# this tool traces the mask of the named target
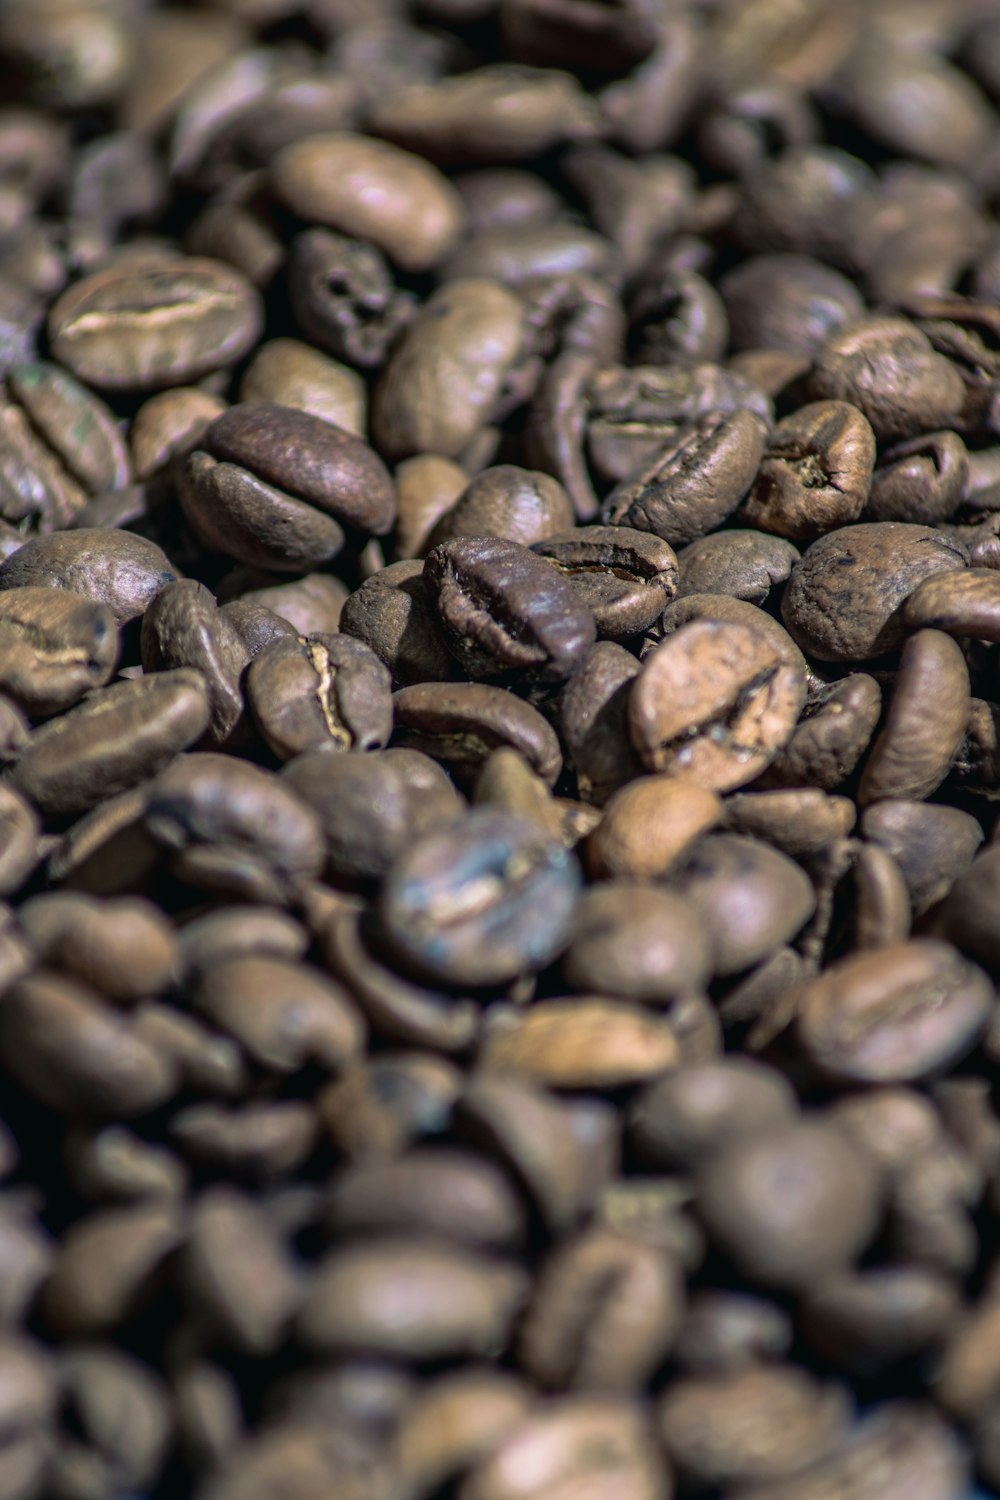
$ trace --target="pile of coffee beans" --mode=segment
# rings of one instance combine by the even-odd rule
[[[1000,1490],[1000,20],[991,0],[0,0],[0,1500],[962,1500],[973,1482]]]

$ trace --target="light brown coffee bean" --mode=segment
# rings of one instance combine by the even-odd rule
[[[633,688],[628,709],[631,737],[645,765],[651,770],[691,778],[713,791],[729,791],[756,778],[789,738],[806,697],[803,674],[784,664],[767,640],[738,625],[705,620],[686,625],[664,641],[647,660]]]
[[[604,806],[600,820],[586,842],[586,862],[593,877],[632,880],[654,879],[666,875],[704,833],[708,832],[722,818],[723,804],[716,794],[683,778],[664,776],[639,776],[615,792]]]

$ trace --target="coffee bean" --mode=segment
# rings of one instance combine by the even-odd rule
[[[231,621],[219,610],[209,589],[193,580],[179,580],[163,588],[149,604],[143,616],[141,630],[141,652],[144,669],[148,674],[185,667],[198,670],[205,680],[210,702],[210,724],[208,741],[214,748],[224,745],[245,711],[239,678],[249,662],[249,654]]]
[[[498,748],[508,746],[520,751],[532,769],[550,786],[555,782],[562,764],[558,737],[539,712],[501,688],[478,683],[418,684],[399,690],[393,697],[397,743],[421,751],[445,764],[462,783],[474,779],[487,757]]]
[[[508,465],[485,468],[465,487],[454,503],[438,520],[430,536],[430,544],[434,546],[458,537],[499,537],[528,546],[572,528],[575,519],[570,499],[561,485],[549,475]]]
[[[117,663],[119,645],[114,617],[106,606],[70,592],[39,587],[13,588],[0,592],[0,686],[24,711],[38,716],[54,714],[69,708],[93,688],[103,686],[110,678]]]
[[[578,792],[581,797],[599,807],[605,804],[613,793],[639,771],[640,764],[628,734],[627,719],[630,685],[640,667],[628,650],[610,642],[598,642],[560,695],[559,728],[568,759],[576,774]]]
[[[777,1304],[762,1297],[741,1292],[701,1291],[689,1300],[674,1356],[683,1369],[694,1374],[710,1375],[717,1374],[730,1375],[744,1368],[787,1355],[791,1342],[790,1319]]]
[[[303,1304],[298,1322],[300,1335],[311,1348],[332,1352],[362,1351],[371,1355],[417,1361],[493,1354],[505,1345],[509,1325],[525,1293],[524,1275],[518,1268],[465,1248],[442,1243],[387,1238],[341,1247],[321,1263]],[[400,1316],[399,1296],[406,1296],[406,1316]]]
[[[681,1302],[678,1269],[659,1249],[596,1227],[561,1248],[544,1266],[521,1329],[518,1355],[527,1372],[549,1389],[624,1392],[639,1388],[669,1352],[679,1324]]]
[[[511,1073],[550,1087],[568,1089],[615,1088],[637,1084],[677,1066],[680,1060],[679,1046],[669,1026],[653,1012],[622,1001],[580,996],[538,1002],[522,1016],[499,1018],[482,1051],[482,1066],[491,1072]]]
[[[259,956],[221,961],[207,968],[193,988],[192,1006],[222,1031],[234,1037],[259,1066],[280,1073],[296,1072],[312,1060],[328,1070],[339,1071],[361,1051],[364,1037],[363,1024],[347,994],[337,984],[305,966]]]
[[[889,522],[858,525],[833,532],[813,543],[794,567],[782,601],[782,619],[802,649],[824,661],[858,661],[871,659],[897,648],[903,640],[902,605],[920,583],[935,574],[959,570],[966,566],[965,550],[932,528]]]
[[[293,758],[283,771],[282,780],[315,812],[325,841],[327,870],[334,878],[352,880],[382,877],[396,858],[439,827],[460,817],[465,804],[446,775],[433,760],[410,749],[396,749],[331,757],[328,752],[314,752]]]
[[[178,1077],[168,1055],[143,1040],[131,1022],[105,1006],[96,993],[62,976],[39,971],[17,981],[8,991],[0,1023],[0,1056],[28,1093],[52,1109],[69,1105],[74,1112],[94,1116],[125,1117],[144,1113],[162,1103],[174,1093]]]
[[[323,864],[323,846],[320,822],[313,810],[287,783],[252,764],[217,754],[205,753],[175,758],[149,786],[143,814],[144,824],[155,843],[170,855],[177,876],[209,891],[229,891],[243,899],[284,902],[297,892],[301,882],[317,876]]]
[[[677,556],[680,578],[678,593],[680,597],[708,594],[724,595],[762,606],[775,587],[785,582],[799,556],[798,549],[785,539],[750,530],[733,529],[715,533],[687,545]]]
[[[238,1352],[259,1356],[276,1350],[301,1300],[300,1277],[269,1215],[250,1199],[231,1188],[217,1187],[202,1194],[195,1204],[189,1236],[183,1250],[182,1273],[183,1292],[216,1335]]]
[[[474,1246],[508,1249],[518,1246],[524,1235],[523,1205],[501,1172],[486,1160],[469,1153],[444,1148],[430,1149],[417,1147],[395,1161],[354,1167],[334,1180],[328,1203],[328,1222],[336,1232],[357,1235],[405,1233],[433,1236]]]
[[[764,775],[762,782],[778,786],[815,786],[831,792],[842,784],[858,764],[873,735],[881,714],[881,693],[875,678],[863,673],[850,673],[843,679],[818,687],[808,698],[799,723]]]
[[[395,350],[375,391],[372,413],[372,431],[380,453],[392,461],[427,452],[456,458],[482,425],[490,420],[505,377],[520,355],[525,311],[521,300],[495,280],[472,278],[449,281],[427,302]]]
[[[964,442],[956,432],[944,432],[924,434],[893,446],[883,454],[872,476],[872,483],[866,507],[866,516],[873,521],[910,521],[931,525],[947,520],[958,505],[965,492],[970,468],[969,456]]]
[[[0,590],[28,588],[63,589],[107,605],[120,626],[141,615],[155,594],[176,576],[167,557],[158,546],[144,538],[125,531],[99,528],[85,528],[31,539],[0,565]]]
[[[757,472],[765,446],[760,424],[750,411],[744,410],[708,416],[685,430],[636,478],[620,483],[604,505],[603,515],[605,522],[652,532],[676,547],[695,540],[718,526],[739,507]]]
[[[629,705],[629,725],[634,744],[648,769],[692,778],[715,791],[727,791],[744,784],[760,773],[789,738],[805,698],[805,686],[801,673],[783,663],[768,641],[740,625],[703,621],[688,624],[664,641],[647,660],[633,688]],[[703,676],[702,661],[709,671]]]
[[[748,1370],[725,1376],[689,1377],[676,1382],[660,1406],[660,1427],[668,1452],[682,1474],[695,1482],[721,1484],[770,1483],[796,1473],[835,1449],[847,1423],[848,1409],[842,1392],[835,1386],[824,1387],[796,1367],[778,1365],[770,1369]]]
[[[953,1287],[942,1275],[920,1266],[894,1266],[841,1273],[810,1294],[803,1310],[804,1330],[810,1346],[839,1366],[864,1377],[881,1373],[901,1360],[916,1359],[935,1350],[955,1316]]]
[[[287,637],[273,641],[253,661],[247,677],[247,697],[261,733],[273,752],[283,761],[313,750],[381,750],[392,732],[391,676],[371,649],[349,637],[315,635],[311,637]]]
[[[604,807],[600,822],[588,838],[586,852],[588,868],[596,878],[651,879],[665,875],[680,861],[692,844],[722,818],[722,803],[716,795],[684,779],[665,776],[647,776],[634,779],[614,793]]]
[[[20,924],[42,966],[70,975],[114,1003],[127,1004],[166,992],[177,976],[178,964],[172,929],[156,906],[137,897],[104,902],[77,893],[47,892],[33,898],[20,909]]]
[[[888,851],[897,863],[907,884],[915,915],[919,915],[946,895],[957,878],[969,867],[983,839],[983,830],[975,818],[957,808],[892,798],[883,800],[865,809],[861,819],[862,836]]]
[[[1000,613],[996,610],[1000,600],[1000,580],[991,569],[973,567],[947,578],[932,576],[920,584],[907,599],[903,613],[904,622],[912,629],[920,630],[927,628],[946,632],[950,635],[990,641],[1000,638]]]
[[[442,1052],[462,1052],[478,1034],[481,1011],[474,1001],[445,993],[439,988],[425,988],[379,962],[366,940],[370,936],[377,942],[377,935],[363,931],[357,912],[337,912],[318,936],[327,966],[348,986],[366,1017],[381,1037],[416,1046],[430,1046]]]
[[[391,564],[368,579],[345,601],[341,618],[341,630],[370,647],[391,673],[395,685],[403,687],[435,680],[446,680],[458,676],[458,667],[449,649],[423,573],[423,564],[417,559]]]
[[[127,261],[86,277],[67,290],[55,304],[49,315],[49,337],[54,355],[75,374],[103,389],[130,391],[188,384],[201,376],[235,364],[254,344],[262,327],[262,312],[257,294],[239,273],[213,260],[162,255],[131,267]]]
[[[880,1215],[880,1184],[875,1170],[836,1128],[817,1119],[773,1128],[712,1158],[700,1174],[697,1205],[713,1240],[753,1282],[794,1289],[811,1283],[826,1273],[849,1263],[865,1248],[877,1228]]]
[[[629,1134],[643,1161],[691,1173],[719,1153],[792,1120],[797,1108],[789,1086],[780,1074],[750,1059],[736,1057],[681,1070],[655,1081],[640,1092],[629,1110]]]
[[[287,267],[288,293],[295,319],[307,340],[329,354],[363,370],[379,366],[415,313],[413,295],[396,288],[383,256],[373,245],[318,229],[309,229],[296,236],[289,250]]]
[[[676,590],[678,560],[669,545],[648,533],[621,526],[607,527],[591,526],[556,534],[534,544],[533,551],[547,559],[570,580],[582,601],[592,610],[598,638],[623,641],[651,628]]]
[[[276,338],[260,346],[243,375],[239,395],[241,403],[263,402],[298,408],[360,438],[364,437],[366,429],[366,391],[360,377],[353,371],[320,354],[308,344],[287,338]]]
[[[858,409],[843,401],[820,401],[808,404],[778,423],[769,437],[756,480],[744,504],[742,514],[760,529],[799,540],[808,539],[858,520],[867,500],[876,452],[875,436],[868,421]]]
[[[68,713],[35,730],[10,775],[12,782],[49,816],[86,812],[108,797],[135,786],[201,737],[209,723],[209,703],[203,677],[193,670],[179,670],[114,684],[98,691]]]
[[[833,332],[864,314],[864,304],[854,284],[829,265],[805,255],[768,254],[751,257],[721,278],[719,289],[723,297],[730,326],[732,345],[735,350],[780,349],[809,356],[817,355]]]
[[[516,543],[486,538],[461,538],[438,546],[428,554],[423,574],[453,653],[470,676],[493,678],[526,672],[549,680],[565,680],[581,665],[595,639],[594,615],[566,580],[553,568]]]
[[[988,1018],[992,1002],[992,987],[983,973],[940,942],[925,939],[844,960],[825,975],[812,981],[800,995],[798,1031],[801,1046],[812,1064],[827,1076],[868,1082],[895,1083],[926,1077],[966,1054],[975,1043]]]
[[[967,724],[970,703],[968,670],[962,652],[950,637],[937,630],[920,630],[907,641],[901,657],[899,672],[888,709],[886,724],[871,749],[858,787],[858,799],[863,805],[891,795],[920,799],[931,794],[948,773]]]
[[[462,1500],[541,1500],[546,1494],[571,1493],[582,1485],[599,1485],[624,1500],[654,1500],[663,1493],[667,1482],[663,1464],[641,1408],[621,1398],[582,1395],[557,1401],[524,1418],[495,1450],[481,1460],[468,1477],[462,1489]]]
[[[272,162],[272,187],[281,201],[307,222],[322,224],[375,244],[411,272],[430,269],[446,255],[461,232],[464,216],[460,200],[446,180],[425,161],[384,142],[345,132],[309,136],[285,147]]]
[[[696,912],[683,897],[654,887],[622,882],[604,884],[584,893],[577,909],[574,935],[561,966],[570,987],[649,1002],[659,1002],[703,988],[710,974],[712,957],[707,936],[698,930]]]
[[[499,984],[523,972],[542,968],[565,947],[570,935],[580,878],[575,862],[564,848],[540,835],[530,823],[482,809],[431,835],[402,854],[389,871],[380,896],[379,915],[389,941],[409,967],[453,986]]]
[[[487,1456],[529,1411],[531,1398],[527,1387],[515,1377],[486,1367],[465,1365],[455,1374],[443,1374],[424,1384],[403,1415],[399,1435],[399,1465],[403,1480],[416,1493],[426,1494],[460,1474],[465,1467]]]
[[[845,325],[826,342],[808,379],[812,399],[847,401],[859,409],[867,418],[880,442],[887,442],[948,425],[961,409],[964,391],[958,369],[934,350],[926,335],[905,317],[874,317]]]

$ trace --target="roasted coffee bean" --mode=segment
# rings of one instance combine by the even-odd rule
[[[0,565],[0,591],[30,587],[66,590],[108,606],[120,626],[141,615],[155,594],[176,577],[167,556],[152,541],[126,531],[83,528],[29,540]]]
[[[858,520],[867,500],[876,452],[875,436],[867,419],[858,409],[843,401],[820,401],[806,405],[777,424],[768,438],[758,475],[741,511],[748,521],[762,529],[798,540],[809,539]]]
[[[968,667],[960,649],[948,635],[936,630],[920,630],[906,641],[884,728],[873,744],[859,784],[858,799],[863,805],[891,795],[920,799],[935,791],[950,769],[968,722],[970,703]]]
[[[222,399],[196,387],[179,387],[152,396],[140,407],[132,421],[129,433],[133,472],[137,481],[144,481],[171,471],[174,465],[199,446],[204,433],[213,420],[227,408]]]
[[[332,756],[324,750],[295,757],[284,769],[282,779],[314,811],[323,834],[327,870],[336,880],[379,879],[403,852],[418,845],[421,838],[460,817],[465,803],[436,762],[412,750],[395,748],[385,751]]]
[[[425,1383],[404,1412],[399,1431],[399,1465],[403,1480],[415,1494],[427,1494],[488,1454],[527,1415],[531,1402],[528,1387],[515,1377],[485,1365],[463,1365],[455,1374],[447,1373]]]
[[[918,433],[945,426],[960,413],[965,390],[957,367],[935,351],[926,335],[906,318],[881,317],[861,320],[844,326],[823,345],[809,379],[810,394],[817,400],[848,401],[866,416],[880,442],[909,438]]]
[[[689,1172],[699,1167],[717,1154],[793,1119],[796,1100],[783,1076],[750,1059],[732,1058],[680,1070],[652,1083],[635,1098],[628,1116],[629,1137],[644,1161]]]
[[[678,596],[718,594],[763,605],[774,587],[785,582],[800,554],[790,541],[752,530],[733,529],[712,534],[685,546],[678,555],[680,579]]]
[[[285,147],[275,158],[271,171],[272,187],[281,201],[307,223],[321,224],[375,244],[408,271],[428,270],[446,256],[461,232],[464,215],[460,199],[443,176],[422,159],[385,142],[347,133],[310,135]]]
[[[859,661],[874,658],[897,648],[903,641],[902,605],[918,586],[932,575],[964,569],[968,558],[963,548],[944,534],[923,526],[889,522],[858,525],[832,532],[813,543],[793,569],[782,599],[782,618],[801,649],[824,661]]]
[[[792,1336],[790,1319],[776,1302],[741,1292],[704,1291],[695,1293],[688,1303],[674,1356],[683,1370],[696,1375],[731,1374],[741,1369],[780,1358],[788,1353]]]
[[[696,912],[683,897],[653,887],[621,881],[602,885],[583,894],[577,909],[574,934],[561,966],[570,987],[656,1003],[703,988],[712,967],[711,947],[704,934],[698,931]]]
[[[611,795],[603,809],[601,819],[586,841],[587,866],[596,878],[653,879],[670,873],[691,846],[723,816],[723,805],[717,795],[682,778],[666,776],[637,777]]]
[[[437,522],[429,538],[431,546],[459,537],[499,537],[528,546],[548,537],[560,534],[574,525],[573,508],[569,497],[557,480],[546,474],[518,468],[513,465],[500,465],[484,470],[472,480]]]
[[[831,334],[863,315],[864,303],[852,281],[828,265],[804,255],[775,254],[752,256],[722,278],[719,287],[729,320],[732,346],[735,350],[778,349],[808,356],[817,355]]]
[[[744,600],[717,593],[685,594],[672,601],[664,612],[659,627],[659,634],[669,636],[693,621],[710,620],[747,626],[757,637],[761,637],[774,649],[782,663],[806,673],[806,659],[786,629],[762,608]],[[650,634],[640,652],[643,659],[656,648],[657,636]]]
[[[698,1206],[712,1239],[752,1281],[783,1288],[807,1287],[828,1272],[847,1265],[865,1248],[876,1230],[880,1216],[880,1182],[874,1168],[836,1127],[815,1119],[775,1127],[746,1142],[737,1142],[710,1160],[699,1175]]]
[[[716,791],[729,791],[751,780],[763,770],[789,738],[806,696],[802,673],[784,664],[768,640],[745,627],[708,620],[689,623],[663,642],[647,660],[633,688],[629,705],[629,725],[633,742],[647,769],[688,777]]]
[[[98,398],[57,366],[41,362],[15,365],[8,371],[5,391],[0,403],[0,429],[3,433],[3,455],[0,461],[0,514],[11,523],[29,524],[44,532],[59,529],[71,523],[92,496],[125,488],[130,480],[128,453],[111,411]]]
[[[541,1271],[534,1300],[527,1310],[519,1339],[519,1360],[528,1373],[549,1389],[624,1392],[638,1388],[666,1356],[677,1333],[682,1299],[677,1265],[658,1248],[598,1227],[590,1230],[555,1253]]]
[[[336,358],[365,370],[378,366],[415,313],[413,296],[396,288],[384,258],[373,245],[315,228],[297,235],[290,246],[287,265],[290,301],[296,321],[308,341]]]
[[[453,653],[470,677],[491,679],[525,672],[549,680],[560,681],[574,675],[596,639],[593,612],[565,578],[523,546],[497,538],[462,538],[439,545],[429,553],[424,565],[424,578]]]
[[[197,669],[205,680],[210,702],[210,726],[208,742],[215,748],[224,744],[240,719],[244,705],[239,679],[250,657],[232,623],[219,611],[210,590],[193,580],[179,580],[163,588],[150,603],[143,616],[141,631],[141,651],[144,669],[148,674],[184,667]]]
[[[71,592],[41,587],[11,588],[0,592],[0,687],[23,711],[36,716],[52,715],[72,706],[91,689],[105,685],[115,670],[119,648],[115,618],[106,606]]]
[[[445,1242],[386,1238],[342,1246],[320,1264],[297,1319],[300,1335],[309,1347],[331,1353],[359,1351],[370,1355],[409,1360],[486,1356],[503,1348],[512,1319],[526,1291],[524,1274],[515,1266]],[[399,1296],[407,1298],[405,1312],[400,1315]]]
[[[40,970],[17,981],[8,989],[0,1022],[0,1050],[4,1063],[30,1095],[49,1107],[92,1116],[130,1117],[157,1107],[173,1094],[178,1078],[170,1056],[143,1040],[131,1021],[110,1010],[93,991],[65,977]]]
[[[630,685],[639,670],[639,664],[626,649],[610,642],[598,642],[564,690],[559,701],[559,728],[568,759],[576,775],[578,794],[586,801],[601,807],[614,792],[639,771],[640,763],[629,738],[627,720]]]
[[[276,1350],[301,1300],[301,1284],[296,1268],[269,1215],[248,1198],[228,1187],[210,1189],[196,1201],[183,1254],[181,1277],[184,1294],[217,1337],[239,1352],[260,1356]]]
[[[366,392],[363,382],[355,372],[322,355],[307,344],[289,338],[278,338],[261,345],[243,375],[239,393],[241,402],[263,402],[298,408],[360,438],[364,438],[366,427]]]
[[[837,841],[847,836],[853,830],[857,815],[854,805],[848,797],[831,797],[815,787],[791,790],[755,791],[734,795],[725,803],[724,820],[726,828],[733,833],[751,835],[770,843],[796,860],[808,861],[823,854]]]
[[[880,801],[865,809],[861,819],[862,836],[892,854],[906,882],[915,915],[919,915],[947,894],[954,882],[969,866],[983,840],[983,830],[975,818],[957,808],[892,798]]]
[[[301,882],[317,876],[323,864],[323,844],[320,821],[310,806],[286,783],[252,764],[217,754],[207,753],[178,757],[154,780],[148,791],[143,814],[144,824],[156,844],[171,855],[173,868],[180,878],[209,891],[231,892],[244,899],[283,902],[296,892]]]
[[[75,374],[103,389],[130,391],[187,384],[211,372],[232,366],[251,348],[262,328],[262,312],[256,292],[240,274],[217,261],[153,254],[131,266],[127,260],[84,278],[66,291],[54,305],[49,316],[49,338],[54,355]]]
[[[992,569],[972,567],[948,579],[932,577],[920,584],[904,605],[903,618],[909,628],[917,630],[928,628],[961,638],[990,641],[1000,639],[1000,578]]]
[[[707,1484],[769,1483],[794,1474],[832,1451],[844,1434],[849,1410],[843,1392],[835,1386],[824,1387],[803,1371],[792,1366],[777,1365],[770,1369],[748,1370],[723,1376],[685,1377],[672,1386],[659,1408],[660,1427],[667,1450],[682,1474],[691,1481]]]
[[[842,785],[861,759],[875,731],[881,712],[881,693],[875,678],[863,673],[851,673],[841,680],[818,687],[808,698],[801,718],[788,740],[764,774],[763,781],[776,786],[815,786],[830,792]]]
[[[900,1265],[845,1272],[831,1278],[827,1285],[815,1288],[806,1301],[802,1315],[804,1331],[810,1346],[841,1368],[864,1376],[877,1375],[902,1360],[916,1359],[936,1350],[956,1315],[954,1286],[940,1274],[924,1267]]]
[[[181,497],[186,516],[206,547],[245,563],[282,572],[302,572],[330,560],[344,544],[343,526],[381,534],[391,529],[396,505],[389,475],[376,455],[359,439],[302,410],[265,403],[243,403],[224,413],[206,431],[202,448],[190,456],[182,476]]]
[[[380,894],[379,915],[388,940],[408,966],[450,985],[491,985],[542,968],[568,944],[581,880],[573,857],[561,846],[545,838],[529,823],[484,809],[471,812],[461,821],[430,835],[401,855],[390,869]]]
[[[533,551],[548,560],[569,579],[578,595],[593,613],[598,638],[623,641],[650,629],[676,591],[678,560],[669,545],[648,533],[621,526],[591,526],[556,534],[534,544]]]
[[[669,1023],[656,1012],[621,1000],[600,997],[578,996],[538,1002],[522,1014],[495,1017],[493,1031],[486,1037],[480,1060],[486,1071],[509,1074],[557,1089],[614,1089],[639,1084],[681,1064],[680,1047]]]
[[[18,889],[37,863],[40,855],[39,842],[41,824],[37,814],[24,796],[9,784],[0,782],[0,878],[0,894],[7,895]]]
[[[812,883],[796,863],[765,844],[734,834],[715,834],[703,839],[676,873],[676,885],[693,904],[709,936],[714,973],[727,976],[745,970],[767,957],[774,949],[792,940],[815,911],[816,898]]]
[[[478,683],[455,684],[419,684],[404,688],[394,694],[395,739],[402,746],[418,750],[445,764],[462,783],[473,780],[488,757],[497,748],[508,746],[518,750],[547,785],[555,784],[562,762],[558,738],[546,719],[532,707],[503,689]]]
[[[104,800],[137,785],[199,739],[209,724],[209,702],[204,678],[194,670],[178,670],[121,682],[101,689],[68,713],[35,730],[10,774],[12,782],[48,816],[86,812]]]
[[[362,1050],[364,1026],[349,996],[338,984],[306,966],[258,956],[221,961],[209,966],[198,978],[191,995],[192,1007],[221,1031],[233,1037],[259,1066],[280,1073],[293,1073],[312,1061],[331,1071],[340,1071]]]
[[[247,697],[260,731],[271,750],[283,761],[313,750],[373,750],[383,748],[390,737],[393,719],[390,675],[371,649],[348,636],[318,635],[309,637],[287,637],[273,641],[254,659],[247,676]]]
[[[480,427],[491,419],[506,377],[521,353],[525,305],[497,281],[476,277],[450,281],[431,297],[405,334],[388,363],[375,394],[372,411],[372,432],[380,453],[391,462],[427,452],[457,458]]]
[[[179,965],[172,929],[157,906],[139,898],[100,902],[83,894],[50,892],[33,897],[20,908],[20,924],[42,966],[68,974],[114,1003],[127,1004],[164,993],[174,983]]]
[[[849,958],[809,983],[799,996],[798,1038],[810,1062],[826,1076],[872,1083],[896,1083],[925,1078],[969,1052],[986,1024],[992,1007],[993,990],[985,974],[956,954],[948,945],[925,938]]]
[[[340,619],[340,628],[369,647],[390,671],[395,686],[402,687],[457,677],[459,668],[449,649],[423,573],[423,563],[416,559],[391,564],[372,575],[345,601]]]
[[[909,521],[932,525],[948,519],[958,506],[965,493],[970,469],[969,456],[964,442],[956,432],[944,431],[922,435],[892,446],[882,456],[872,476],[872,482],[866,506],[866,516],[873,521]]]
[[[652,532],[676,547],[684,545],[712,531],[735,512],[752,484],[764,452],[764,438],[760,423],[748,409],[708,416],[682,432],[637,478],[623,481],[612,492],[602,509],[605,522]]]
[[[332,1183],[327,1206],[327,1222],[335,1232],[353,1235],[417,1233],[479,1247],[514,1248],[521,1242],[524,1232],[524,1212],[521,1201],[499,1169],[474,1154],[450,1149],[415,1148],[396,1160],[353,1167]]]

